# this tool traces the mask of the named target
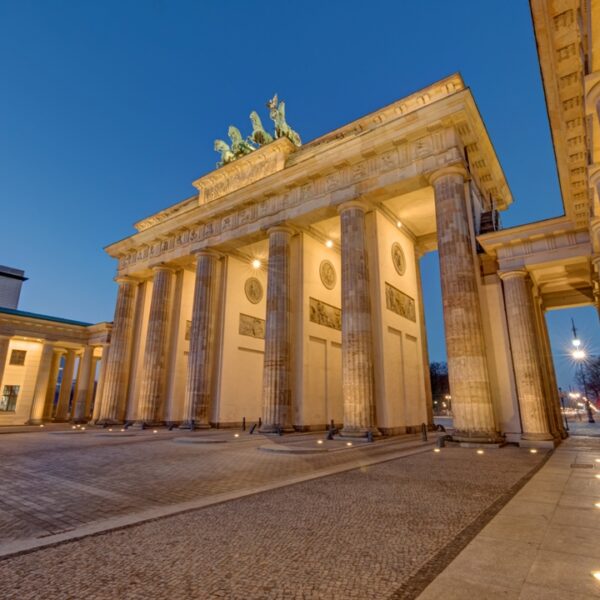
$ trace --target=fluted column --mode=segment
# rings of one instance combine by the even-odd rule
[[[499,273],[503,281],[506,310],[515,377],[523,430],[522,438],[526,440],[553,440],[551,433],[544,392],[543,371],[541,363],[541,351],[537,340],[533,301],[527,272],[522,270]]]
[[[600,256],[592,257],[592,289],[593,287],[594,298],[599,318],[600,318]]]
[[[354,200],[340,206],[342,275],[341,280],[342,298],[342,366],[343,426],[342,435],[361,437],[370,433],[379,434],[376,424],[374,386],[373,341],[370,288],[365,227],[366,204]]]
[[[269,242],[265,343],[265,350],[263,368],[263,420],[260,432],[271,433],[279,431],[293,430],[292,422],[291,349],[291,297],[290,293],[291,263],[291,255],[290,244],[293,231],[286,227],[274,227],[268,230]]]
[[[193,303],[187,378],[184,405],[184,421],[181,428],[209,427],[210,412],[212,400],[212,379],[211,375],[214,358],[214,318],[217,272],[219,257],[217,253],[208,250],[199,252],[197,256],[196,277]]]
[[[98,384],[96,388],[92,413],[91,424],[95,424],[99,419],[101,411],[103,392],[108,354],[110,347],[109,345],[104,345],[102,349],[102,355],[100,359],[100,370],[98,380]]]
[[[78,372],[78,382],[76,395],[73,401],[73,407],[71,415],[71,420],[75,423],[84,423],[87,421],[86,408],[86,402],[89,390],[89,384],[93,355],[93,346],[85,346],[83,354],[80,360],[80,364]]]
[[[53,345],[48,343],[43,346],[40,359],[34,390],[33,400],[28,424],[34,425],[38,425],[43,422],[46,397],[52,368],[52,361],[54,353]]]
[[[84,413],[86,421],[91,419],[91,406],[94,394],[96,381],[97,366],[100,359],[97,355],[93,355],[92,359],[90,372],[88,382],[88,390],[85,401],[85,406]]]
[[[460,165],[443,169],[433,174],[429,180],[434,188],[438,245],[449,377],[455,432],[453,436],[458,442],[496,442],[498,438],[493,409],[483,330],[472,234],[469,218],[470,204],[465,193],[466,170]]]
[[[122,422],[125,414],[133,332],[138,283],[134,280],[125,277],[118,278],[119,288],[111,337],[110,351],[107,360],[102,403],[100,409],[99,422],[107,424],[113,424]]]
[[[10,337],[6,336],[0,336],[0,393],[2,393],[2,381],[7,360],[10,341]]]
[[[53,416],[54,402],[56,391],[57,380],[60,367],[60,364],[64,351],[60,349],[54,349],[48,384],[45,397],[43,419],[48,420],[52,419]]]
[[[171,311],[174,271],[170,266],[160,265],[154,268],[153,286],[142,373],[140,394],[138,399],[137,414],[137,420],[140,425],[153,424],[161,420],[162,397],[164,390],[165,364],[168,340],[169,322]]]
[[[63,369],[56,414],[55,413],[54,421],[61,422],[67,421],[69,402],[71,395],[76,357],[76,352],[70,349],[66,351],[65,361]]]

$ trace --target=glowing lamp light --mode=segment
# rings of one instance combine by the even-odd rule
[[[121,428],[120,431],[123,432],[126,430],[123,428]]]
[[[599,509],[600,509],[600,502],[596,502],[594,506]]]
[[[39,427],[42,428],[44,427],[44,424],[40,424]]]
[[[72,429],[75,430],[76,428],[75,424],[74,426],[73,424]]]
[[[153,431],[154,434],[157,434],[158,432],[155,428]]]
[[[595,459],[595,462],[600,463],[600,458],[596,458],[598,459]]]
[[[484,454],[484,450],[480,449],[479,449],[476,451],[478,455],[482,455]]]
[[[85,427],[81,427],[81,430],[84,431],[85,431],[86,428]]]
[[[396,224],[398,228],[402,228],[402,223],[399,219]]]
[[[581,343],[582,342],[578,339],[576,338],[572,340],[572,345],[577,348],[580,347]]]
[[[600,474],[597,474],[594,476],[598,479],[600,479]]]
[[[534,448],[532,448],[531,450],[530,448],[530,453],[534,454],[538,452],[538,450]]]
[[[438,448],[436,448],[432,451],[434,451],[434,453],[439,453],[442,451]]]
[[[239,438],[239,434],[237,433],[235,433],[234,436],[235,438]]]
[[[252,262],[252,267],[255,269],[259,269],[261,266],[261,261],[257,259],[254,259]]]
[[[113,431],[112,428],[109,428],[108,431],[111,432]]]
[[[328,248],[332,248],[334,244],[332,240],[328,239],[325,243],[326,247]]]
[[[600,581],[600,571],[594,571],[593,573],[592,571],[592,575],[596,580]]]
[[[349,447],[352,446],[352,442],[348,442],[345,444]]]
[[[580,349],[577,349],[572,352],[573,359],[579,360],[584,359],[586,355],[585,354],[584,350]]]
[[[317,440],[317,444],[323,444],[323,440]]]

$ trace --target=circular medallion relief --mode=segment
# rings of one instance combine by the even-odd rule
[[[259,303],[263,297],[263,288],[261,282],[257,279],[253,277],[249,277],[244,284],[244,288],[247,299],[252,303],[255,304]]]
[[[331,290],[335,287],[336,283],[336,273],[335,268],[331,262],[327,260],[323,260],[320,264],[319,271],[321,280],[323,284],[326,288]]]
[[[392,260],[395,268],[399,275],[404,275],[406,268],[406,260],[402,249],[399,243],[395,242],[392,246],[391,252],[392,254]]]

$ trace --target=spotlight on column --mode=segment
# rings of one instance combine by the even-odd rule
[[[334,244],[332,240],[328,239],[325,243],[326,247],[328,248],[332,248]]]
[[[254,259],[252,262],[252,267],[255,269],[259,269],[261,266],[261,261],[257,259]]]

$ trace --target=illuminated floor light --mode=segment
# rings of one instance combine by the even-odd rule
[[[530,453],[534,454],[538,452],[538,450],[533,448],[531,450],[530,448]]]
[[[84,431],[85,431],[86,428],[85,427],[81,427],[81,430]]]
[[[76,427],[74,424],[72,427],[73,430],[77,428]]]
[[[261,261],[257,259],[255,259],[252,261],[252,265],[254,269],[259,269],[261,266]]]
[[[592,575],[596,580],[600,581],[600,571],[594,571],[593,573],[592,571]]]
[[[482,455],[484,454],[484,450],[480,449],[478,449],[477,452],[477,454]]]
[[[346,445],[348,446],[352,446],[352,442],[347,442]]]
[[[317,440],[317,444],[323,444],[323,440]]]
[[[334,244],[333,245],[333,241],[328,239],[325,243],[326,247],[328,248],[332,248]]]
[[[442,451],[438,448],[434,448],[436,449],[432,450],[436,453],[440,453]]]
[[[157,430],[153,430],[154,435],[155,434],[159,432]]]
[[[600,463],[600,458],[596,458],[598,459],[595,459],[595,463],[596,462]]]
[[[594,476],[598,479],[600,479],[600,474],[597,474]]]
[[[40,424],[39,427],[42,428],[44,427],[44,424]]]
[[[600,502],[596,502],[594,506],[599,509],[600,509]]]
[[[126,430],[123,428],[121,428],[120,431],[123,432]]]
[[[234,436],[235,438],[239,438],[239,434],[237,433],[235,433]]]

